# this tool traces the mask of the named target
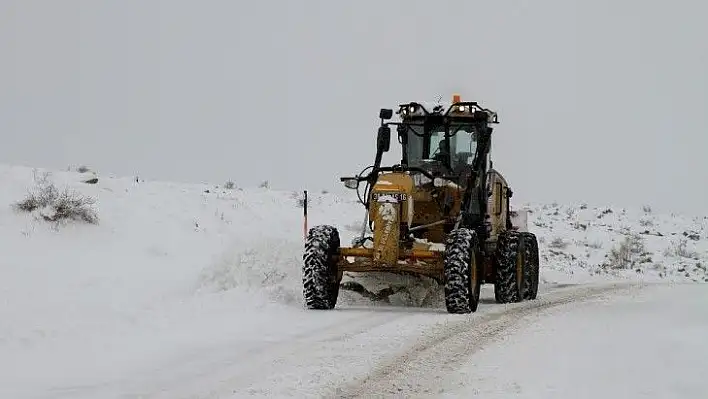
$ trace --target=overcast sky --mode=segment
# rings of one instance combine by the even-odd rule
[[[373,162],[378,109],[410,101],[448,100],[454,92],[498,111],[500,120],[493,137],[493,162],[514,188],[517,201],[582,201],[623,206],[650,204],[658,208],[704,214],[708,203],[708,27],[704,21],[708,5],[697,1],[545,1],[311,1],[150,1],[0,0],[0,163],[65,169],[68,165],[87,164],[101,173],[188,182],[233,180],[240,185],[254,185],[268,179],[273,187],[297,190],[339,185],[338,176],[354,174]],[[395,162],[400,152],[396,149],[384,161]]]

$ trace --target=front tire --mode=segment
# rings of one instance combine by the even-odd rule
[[[475,231],[464,228],[451,231],[447,237],[444,258],[445,301],[448,313],[459,314],[475,312],[478,308],[481,285],[481,263],[479,241]]]
[[[337,267],[336,257],[340,244],[340,240],[338,230],[332,226],[323,225],[314,227],[309,230],[305,245],[305,251],[303,257],[303,292],[305,304],[308,309],[327,310],[335,308],[338,296],[340,280]]]

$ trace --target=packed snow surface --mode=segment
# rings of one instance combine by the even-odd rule
[[[705,380],[705,373],[708,369],[708,312],[708,291],[703,285],[676,285],[654,287],[609,298],[601,297],[556,308],[535,312],[493,342],[481,347],[472,359],[444,376],[445,382],[438,386],[439,397],[530,398],[589,398],[708,398],[708,385]]]
[[[495,305],[490,285],[483,289],[484,300],[475,315],[447,315],[442,304],[442,289],[431,281],[397,277],[355,277],[373,291],[389,283],[408,287],[385,302],[373,302],[352,291],[342,291],[335,311],[316,312],[303,310],[300,269],[303,245],[302,193],[259,188],[226,188],[220,184],[181,184],[109,177],[98,174],[54,171],[43,177],[43,171],[0,165],[0,336],[0,398],[213,397],[342,397],[390,392],[389,396],[494,395],[501,397],[584,397],[585,392],[616,393],[616,397],[635,397],[646,391],[658,397],[708,397],[696,374],[706,368],[706,317],[700,305],[706,303],[708,248],[706,217],[656,214],[647,206],[631,209],[579,205],[529,204],[529,230],[539,236],[542,266],[540,300],[511,305]],[[344,244],[359,235],[364,211],[355,194],[309,193],[309,225],[328,223],[338,227]],[[47,181],[76,191],[77,195],[95,199],[96,224],[83,220],[53,221],[63,208],[52,204],[26,211],[13,206]],[[438,382],[421,364],[451,366]],[[419,384],[409,385],[411,372],[419,377]],[[399,369],[402,360],[412,365],[409,371]]]

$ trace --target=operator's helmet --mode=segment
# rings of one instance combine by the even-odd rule
[[[438,143],[438,147],[437,149],[432,157],[433,160],[440,162],[444,162],[448,154],[444,146],[444,140],[442,140]]]

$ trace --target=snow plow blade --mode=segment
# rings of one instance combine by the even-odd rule
[[[401,251],[396,264],[380,263],[373,261],[374,251],[372,248],[340,248],[339,253],[339,257],[338,268],[340,272],[348,271],[351,272],[407,272],[424,275],[436,279],[442,279],[443,273],[443,253],[439,251],[435,251],[415,249],[407,249]]]

